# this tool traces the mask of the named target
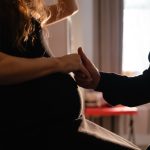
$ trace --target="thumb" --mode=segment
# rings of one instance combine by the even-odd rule
[[[87,57],[83,51],[81,47],[78,48],[78,53],[80,56],[83,64],[87,67],[90,63],[89,59]]]
[[[83,66],[81,68],[81,72],[79,72],[83,75],[80,75],[84,78],[88,78],[87,79],[91,80],[91,76],[87,69]]]

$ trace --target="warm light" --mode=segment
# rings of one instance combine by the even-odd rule
[[[123,72],[125,72],[130,75],[131,72],[131,76],[135,74],[138,74],[143,73],[141,72],[149,67],[148,55],[150,50],[150,27],[150,1],[148,0],[125,0],[124,8],[123,33],[123,57],[122,68]]]

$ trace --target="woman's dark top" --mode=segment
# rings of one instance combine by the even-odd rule
[[[40,25],[36,20],[32,19],[32,22],[34,30],[29,36],[28,40],[22,42],[23,46],[24,49],[21,50],[17,48],[17,46],[9,40],[9,36],[10,36],[11,39],[11,31],[9,35],[7,35],[5,31],[8,30],[7,25],[2,22],[0,25],[0,51],[5,52],[3,53],[9,54],[14,56],[30,58],[41,57],[45,55],[46,57],[47,55],[41,42],[40,35],[41,37],[41,29]],[[33,39],[34,36],[34,41]]]
[[[129,106],[136,106],[144,104],[150,102],[150,66],[147,70],[143,71],[143,74],[133,77],[122,76],[112,73],[108,73],[100,72],[100,82],[96,90],[103,92],[104,99],[109,103],[113,105],[120,104],[126,105]],[[149,54],[149,63],[150,61],[150,52]]]
[[[81,114],[81,105],[80,98],[77,87],[76,83],[70,75],[58,72],[58,73],[51,74],[44,77],[29,81],[20,84],[5,86],[0,86],[1,99],[0,104],[0,128],[2,132],[1,135],[4,139],[10,137],[12,140],[14,135],[16,135],[20,138],[26,136],[29,138],[34,137],[45,139],[47,140],[52,138],[57,135],[58,140],[62,136],[71,134],[77,128],[81,121],[77,121]],[[48,57],[41,42],[40,35],[41,37],[41,27],[37,21],[33,20],[33,26],[35,26],[35,30],[30,36],[27,42],[24,42],[23,44],[26,50],[21,51],[17,49],[12,48],[7,42],[7,38],[0,38],[0,51],[14,56],[21,57],[30,58],[30,59],[44,56]],[[32,35],[35,39],[34,44],[32,42]]]

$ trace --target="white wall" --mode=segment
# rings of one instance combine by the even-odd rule
[[[48,38],[49,44],[49,46],[51,50],[55,56],[62,56],[68,53],[69,51],[70,53],[71,45],[71,36],[70,25],[70,21],[66,19],[62,21],[49,26],[48,28],[49,32]],[[57,2],[57,0],[45,0],[45,2],[49,5],[53,4]]]
[[[134,122],[133,127],[135,142],[138,145],[147,145],[147,147],[150,143],[150,103],[148,104],[142,105],[137,107],[138,109],[138,113],[133,116],[133,120]],[[130,116],[122,116],[118,119],[120,119],[119,124],[119,134],[125,138],[129,139],[130,124],[129,119],[130,121]]]
[[[49,42],[50,48],[55,56],[62,56],[66,54],[70,51],[71,47],[70,41],[71,37],[70,38],[69,24],[68,20],[63,20],[65,21],[62,21],[58,23],[54,24],[50,26],[49,27]]]
[[[98,1],[96,0],[78,0],[79,4],[79,12],[70,18],[72,18],[72,48],[75,52],[78,46],[82,46],[84,49],[84,50],[91,61],[92,60],[97,66],[98,64],[97,58],[98,54],[98,30],[97,25],[98,19],[97,21],[98,12],[97,5]]]

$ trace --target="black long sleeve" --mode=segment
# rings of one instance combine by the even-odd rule
[[[105,100],[112,105],[121,104],[128,106],[136,106],[144,104],[150,102],[150,66],[148,69],[144,71],[141,75],[133,77],[122,76],[117,74],[112,73],[108,73],[100,72],[101,77],[100,82],[96,90],[101,91],[103,94]]]

